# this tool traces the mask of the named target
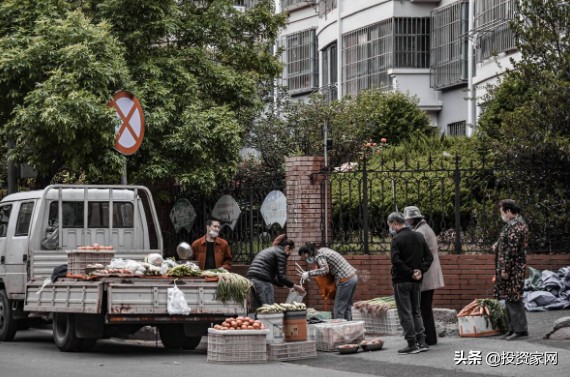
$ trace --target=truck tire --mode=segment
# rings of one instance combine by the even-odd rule
[[[183,348],[183,349],[188,350],[192,350],[196,348],[200,343],[202,338],[201,336],[197,336],[193,337],[187,337],[185,338],[185,342]]]
[[[184,347],[187,338],[184,333],[184,329],[183,325],[163,325],[159,327],[159,335],[163,344],[166,349],[180,349]]]
[[[10,303],[6,292],[4,289],[0,289],[0,341],[12,341],[14,338],[18,328],[17,322],[14,318]]]
[[[73,314],[61,313],[54,313],[53,320],[53,334],[54,342],[61,352],[74,352],[80,347],[82,340],[75,335],[75,318]]]

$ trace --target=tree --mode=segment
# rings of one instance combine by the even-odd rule
[[[364,142],[371,139],[378,142],[384,137],[390,139],[390,143],[395,145],[418,135],[433,135],[429,117],[417,106],[417,99],[406,94],[397,92],[384,92],[377,90],[371,90],[360,93],[357,97],[345,97],[340,100],[329,102],[322,94],[314,93],[305,101],[290,99],[281,99],[271,107],[264,117],[258,122],[248,140],[249,145],[260,150],[264,162],[274,167],[282,163],[284,156],[299,155],[324,155],[324,127],[328,132],[328,137],[332,142],[332,147],[329,151],[329,166],[336,167],[343,163],[356,160],[357,154]]]
[[[568,189],[569,178],[567,168],[570,157],[570,8],[567,2],[548,0],[524,0],[519,3],[518,14],[510,25],[517,38],[517,47],[521,54],[521,60],[513,61],[514,69],[506,73],[500,85],[491,90],[484,104],[484,111],[480,119],[479,149],[482,154],[494,156],[500,165],[512,172],[496,183],[522,203],[530,220],[531,236],[534,227],[550,223],[551,230],[542,233],[549,234],[552,241],[568,227],[567,207],[570,196]]]
[[[567,4],[552,0],[523,0],[520,5],[518,14],[511,26],[517,38],[517,47],[521,54],[521,60],[513,62],[514,70],[507,72],[501,85],[493,90],[484,105],[484,112],[480,120],[481,132],[489,151],[494,151],[505,159],[524,166],[531,160],[541,160],[548,158],[551,169],[559,170],[559,163],[566,163],[570,155],[569,143],[570,129],[570,110],[568,106],[570,83],[570,8]]]
[[[79,12],[68,10],[62,2],[49,2],[31,12],[31,2],[23,2],[20,7],[8,0],[0,5],[0,14],[3,14],[0,41],[1,58],[0,91],[4,93],[0,107],[0,121],[4,125],[3,137],[14,141],[15,147],[9,155],[18,161],[27,163],[38,172],[40,185],[46,185],[61,168],[86,172],[93,170],[102,173],[120,172],[120,158],[108,148],[112,144],[116,117],[105,105],[110,93],[129,83],[129,75],[124,61],[120,58],[123,52],[119,42],[111,36],[109,24],[93,24]],[[53,17],[62,12],[64,17]]]
[[[4,125],[3,136],[17,141],[10,157],[35,167],[46,181],[61,169],[82,171],[88,181],[114,181],[121,173],[122,157],[110,149],[117,120],[106,104],[116,90],[128,90],[139,98],[145,113],[145,140],[137,153],[127,158],[129,182],[150,184],[174,178],[200,192],[212,192],[218,184],[230,178],[236,168],[243,137],[262,104],[261,98],[268,85],[280,72],[280,63],[271,48],[285,17],[274,15],[272,0],[261,0],[248,12],[237,11],[230,0],[175,1],[133,0],[86,0],[79,2],[49,0],[41,2],[6,0],[0,6],[0,49],[0,90],[14,95],[2,100],[0,117]],[[45,114],[47,119],[38,124],[32,114]],[[52,148],[63,143],[65,148]]]

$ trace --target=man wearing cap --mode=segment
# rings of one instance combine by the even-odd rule
[[[428,345],[433,345],[437,344],[437,335],[434,317],[432,307],[433,297],[435,289],[444,287],[444,281],[438,253],[438,245],[435,233],[425,220],[417,206],[409,206],[404,208],[404,218],[407,224],[414,230],[422,234],[428,245],[433,257],[433,261],[428,271],[424,274],[421,286],[421,294],[420,307],[422,318],[424,323],[426,339],[425,340]]]

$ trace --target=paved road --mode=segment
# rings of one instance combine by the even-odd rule
[[[497,337],[479,338],[465,338],[455,337],[441,338],[438,344],[428,352],[415,355],[398,355],[396,351],[405,343],[400,336],[385,336],[385,348],[381,351],[348,355],[320,352],[317,359],[265,364],[222,365],[207,363],[203,344],[197,351],[172,351],[163,349],[159,341],[107,340],[99,342],[92,353],[63,353],[58,351],[51,339],[51,333],[47,330],[21,331],[14,342],[0,342],[0,377],[59,377],[73,375],[85,377],[110,377],[132,375],[139,377],[176,376],[206,377],[213,376],[249,377],[256,376],[287,377],[323,376],[330,377],[375,376],[398,377],[415,376],[445,377],[458,376],[474,377],[493,376],[554,377],[567,376],[570,369],[570,340],[542,340],[543,335],[550,330],[555,319],[570,315],[570,310],[539,313],[528,313],[531,335],[524,340],[508,342]],[[488,365],[487,358],[489,354],[502,354],[509,352],[520,357],[524,351],[535,355],[535,360],[541,361],[540,365],[501,365],[494,367]],[[545,353],[556,354],[558,363],[545,365],[544,358]],[[469,356],[470,351],[480,352],[481,358]],[[462,350],[466,363],[457,362]]]

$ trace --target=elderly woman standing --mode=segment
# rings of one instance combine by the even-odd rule
[[[506,199],[499,202],[500,215],[505,224],[499,236],[498,241],[492,246],[496,254],[495,275],[493,279],[495,283],[494,292],[495,297],[500,300],[505,300],[507,312],[508,326],[508,331],[505,336],[505,340],[513,340],[521,337],[528,336],[528,325],[525,310],[522,299],[522,292],[526,275],[526,251],[529,233],[527,225],[520,214],[521,209],[512,199]]]
[[[433,261],[429,269],[424,275],[421,285],[420,309],[425,329],[426,340],[427,345],[433,345],[437,344],[437,334],[432,306],[435,289],[444,287],[444,279],[438,253],[438,247],[437,238],[433,230],[425,220],[418,207],[414,206],[409,206],[404,209],[404,218],[407,224],[414,230],[422,234],[428,245],[433,257]]]

